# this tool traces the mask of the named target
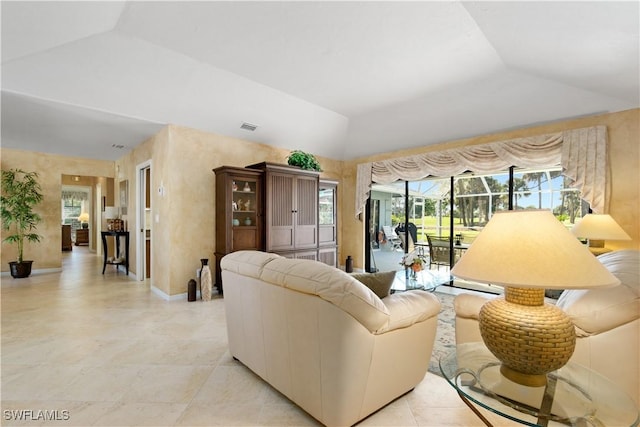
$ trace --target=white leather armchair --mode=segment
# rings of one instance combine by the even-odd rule
[[[622,387],[636,402],[640,402],[640,250],[622,250],[603,254],[598,257],[602,264],[621,281],[620,285],[613,288],[586,290],[567,290],[562,293],[556,304],[568,314],[574,323],[577,335],[576,348],[571,361],[589,367]],[[478,324],[478,315],[481,307],[488,299],[478,295],[462,294],[455,298],[454,307],[456,314],[456,343],[482,341]]]

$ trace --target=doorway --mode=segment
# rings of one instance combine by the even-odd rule
[[[85,185],[73,185],[63,184],[61,198],[61,222],[63,225],[62,235],[63,239],[62,250],[71,250],[71,242],[76,246],[82,245],[93,247],[93,240],[90,231],[93,231],[92,216],[93,211],[92,202],[92,190],[91,186]],[[89,180],[85,177],[85,181]]]
[[[151,160],[136,166],[137,173],[136,198],[137,202],[136,217],[138,226],[138,233],[136,257],[137,261],[137,267],[136,271],[137,279],[141,281],[151,278],[152,254],[152,214],[151,191]]]

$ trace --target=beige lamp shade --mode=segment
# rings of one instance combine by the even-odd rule
[[[113,219],[118,217],[118,207],[108,206],[106,208],[105,206],[104,217],[107,219]]]
[[[587,214],[571,229],[571,233],[577,237],[598,240],[631,240],[630,236],[626,233],[612,217],[607,214]]]
[[[89,214],[85,212],[84,212],[77,218],[80,222],[84,223],[89,221]]]
[[[451,272],[456,277],[490,284],[522,288],[565,289],[577,289],[614,286],[620,283],[591,253],[586,246],[582,244],[547,210],[520,210],[495,213],[467,251],[455,265]]]

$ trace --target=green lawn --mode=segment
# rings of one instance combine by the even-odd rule
[[[438,219],[437,217],[427,216],[426,217],[413,219],[410,221],[415,224],[418,229],[418,241],[427,241],[426,234],[435,236],[439,235],[443,237],[448,237],[450,233],[449,234],[450,216],[443,216],[441,219],[442,228],[441,229],[441,233],[438,233],[437,227]],[[462,226],[460,218],[455,218],[454,227],[455,233],[461,233],[463,237],[463,242],[468,243],[472,242],[480,231],[468,229]]]
[[[449,234],[450,216],[442,216],[442,226],[440,234],[437,228],[437,217],[429,216],[421,218],[411,219],[418,229],[417,233],[418,241],[423,242],[427,240],[426,235],[448,237],[450,233]],[[462,226],[461,219],[459,218],[455,218],[454,229],[454,234],[462,233],[463,239],[463,243],[471,243],[480,232],[479,227],[476,229],[470,229]],[[573,225],[567,220],[562,223],[570,230]]]

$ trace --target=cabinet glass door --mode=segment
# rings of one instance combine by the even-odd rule
[[[232,250],[261,250],[259,215],[261,201],[259,197],[259,181],[254,178],[234,177],[231,182],[232,206]]]
[[[319,225],[333,225],[335,222],[335,188],[321,188],[319,192]]]
[[[319,226],[319,246],[334,245],[337,243],[337,224],[336,215],[337,207],[336,203],[337,197],[337,184],[330,182],[326,182],[320,181],[319,186],[319,196],[318,200],[319,204],[318,214]]]
[[[257,198],[257,181],[241,179],[232,181],[232,207],[233,211],[232,226],[239,227],[256,226],[257,222],[257,211],[258,207]]]

